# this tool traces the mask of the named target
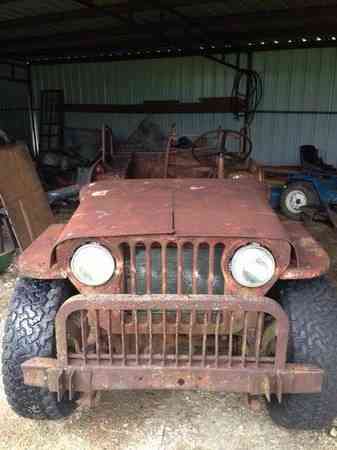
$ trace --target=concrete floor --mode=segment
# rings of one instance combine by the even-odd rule
[[[89,449],[138,450],[282,450],[324,450],[337,449],[337,430],[337,423],[331,434],[324,432],[292,432],[279,428],[272,423],[263,406],[259,412],[250,411],[245,405],[245,397],[240,395],[197,392],[143,392],[137,393],[129,392],[111,393],[103,395],[100,404],[93,410],[81,409],[68,419],[56,422],[36,422],[20,418],[13,413],[7,405],[1,383],[0,385],[0,449],[22,449],[85,450]],[[311,227],[314,235],[319,238],[331,255],[332,263],[330,276],[337,281],[337,232],[323,225],[317,224]],[[16,276],[15,266],[0,277],[0,329],[2,330],[8,302],[12,292]]]

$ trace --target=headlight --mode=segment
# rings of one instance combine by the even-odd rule
[[[232,275],[236,282],[246,287],[251,287],[251,288],[263,286],[271,280],[275,272],[275,261],[273,255],[265,248],[257,244],[253,243],[236,250],[231,262],[230,267]]]
[[[72,274],[82,283],[89,286],[99,286],[105,284],[114,274],[116,267],[115,258],[110,254],[109,250],[97,243],[89,243],[78,248],[74,253],[70,263]]]

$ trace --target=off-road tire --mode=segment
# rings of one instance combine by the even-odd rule
[[[289,185],[281,194],[280,205],[281,212],[287,217],[292,220],[301,221],[302,215],[301,211],[295,213],[288,208],[287,203],[287,199],[292,192],[296,191],[300,191],[306,198],[306,202],[307,202],[306,206],[311,207],[319,207],[320,203],[319,198],[316,192],[310,184],[305,182],[294,182]]]
[[[313,364],[322,368],[325,372],[322,390],[320,394],[292,394],[284,395],[280,405],[274,395],[271,402],[266,404],[273,421],[277,424],[290,429],[321,429],[328,428],[337,415],[337,291],[325,276],[311,280],[302,280],[282,282],[279,287],[279,293],[282,305],[289,317],[290,325],[288,352],[288,362]]]
[[[10,304],[3,339],[2,372],[4,387],[8,402],[17,414],[24,417],[34,419],[58,419],[70,415],[76,406],[75,402],[64,400],[57,402],[56,395],[43,388],[29,386],[24,384],[21,364],[28,359],[35,357],[55,357],[55,329],[54,320],[59,307],[71,294],[72,290],[67,281],[59,280],[50,281],[29,279],[20,279],[17,283]]]

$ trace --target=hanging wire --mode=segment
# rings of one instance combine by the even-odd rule
[[[245,99],[246,103],[246,112],[236,114],[236,117],[240,118],[241,117],[246,116],[246,126],[249,127],[252,123],[254,119],[257,109],[261,102],[263,94],[263,84],[260,74],[254,70],[246,69],[241,71],[237,71],[234,77],[232,92],[232,97],[241,98]],[[243,93],[241,89],[246,88],[247,91]],[[248,90],[246,87],[248,86]]]
[[[235,71],[232,90],[232,98],[240,98],[245,101],[246,107],[244,112],[234,113],[237,118],[245,117],[245,127],[249,128],[254,119],[257,109],[261,102],[263,94],[263,82],[261,77],[256,70],[243,68],[227,62],[212,55],[204,55],[205,58],[216,62]]]

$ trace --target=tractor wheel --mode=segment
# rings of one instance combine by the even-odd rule
[[[320,203],[319,198],[317,194],[313,188],[309,183],[304,183],[296,182],[289,185],[283,192],[281,196],[280,205],[281,210],[284,215],[290,219],[300,221],[301,219],[302,208],[307,206],[318,207]]]
[[[67,281],[60,280],[50,281],[27,279],[20,279],[17,283],[9,307],[8,315],[4,333],[3,345],[2,366],[3,383],[8,402],[15,412],[21,416],[32,419],[58,419],[70,415],[75,408],[76,402],[65,400],[57,402],[56,395],[43,388],[29,386],[24,384],[21,364],[32,357],[55,357],[55,316],[60,306],[72,293]]]
[[[324,377],[322,391],[316,394],[288,394],[283,396],[281,404],[273,395],[270,403],[267,403],[267,408],[274,422],[289,429],[323,429],[329,427],[337,415],[337,318],[337,295],[336,288],[332,286],[325,276],[311,280],[297,280],[280,283],[279,295],[282,305],[288,315],[290,323],[290,330],[288,350],[288,362],[297,363],[314,364],[324,369]]]

